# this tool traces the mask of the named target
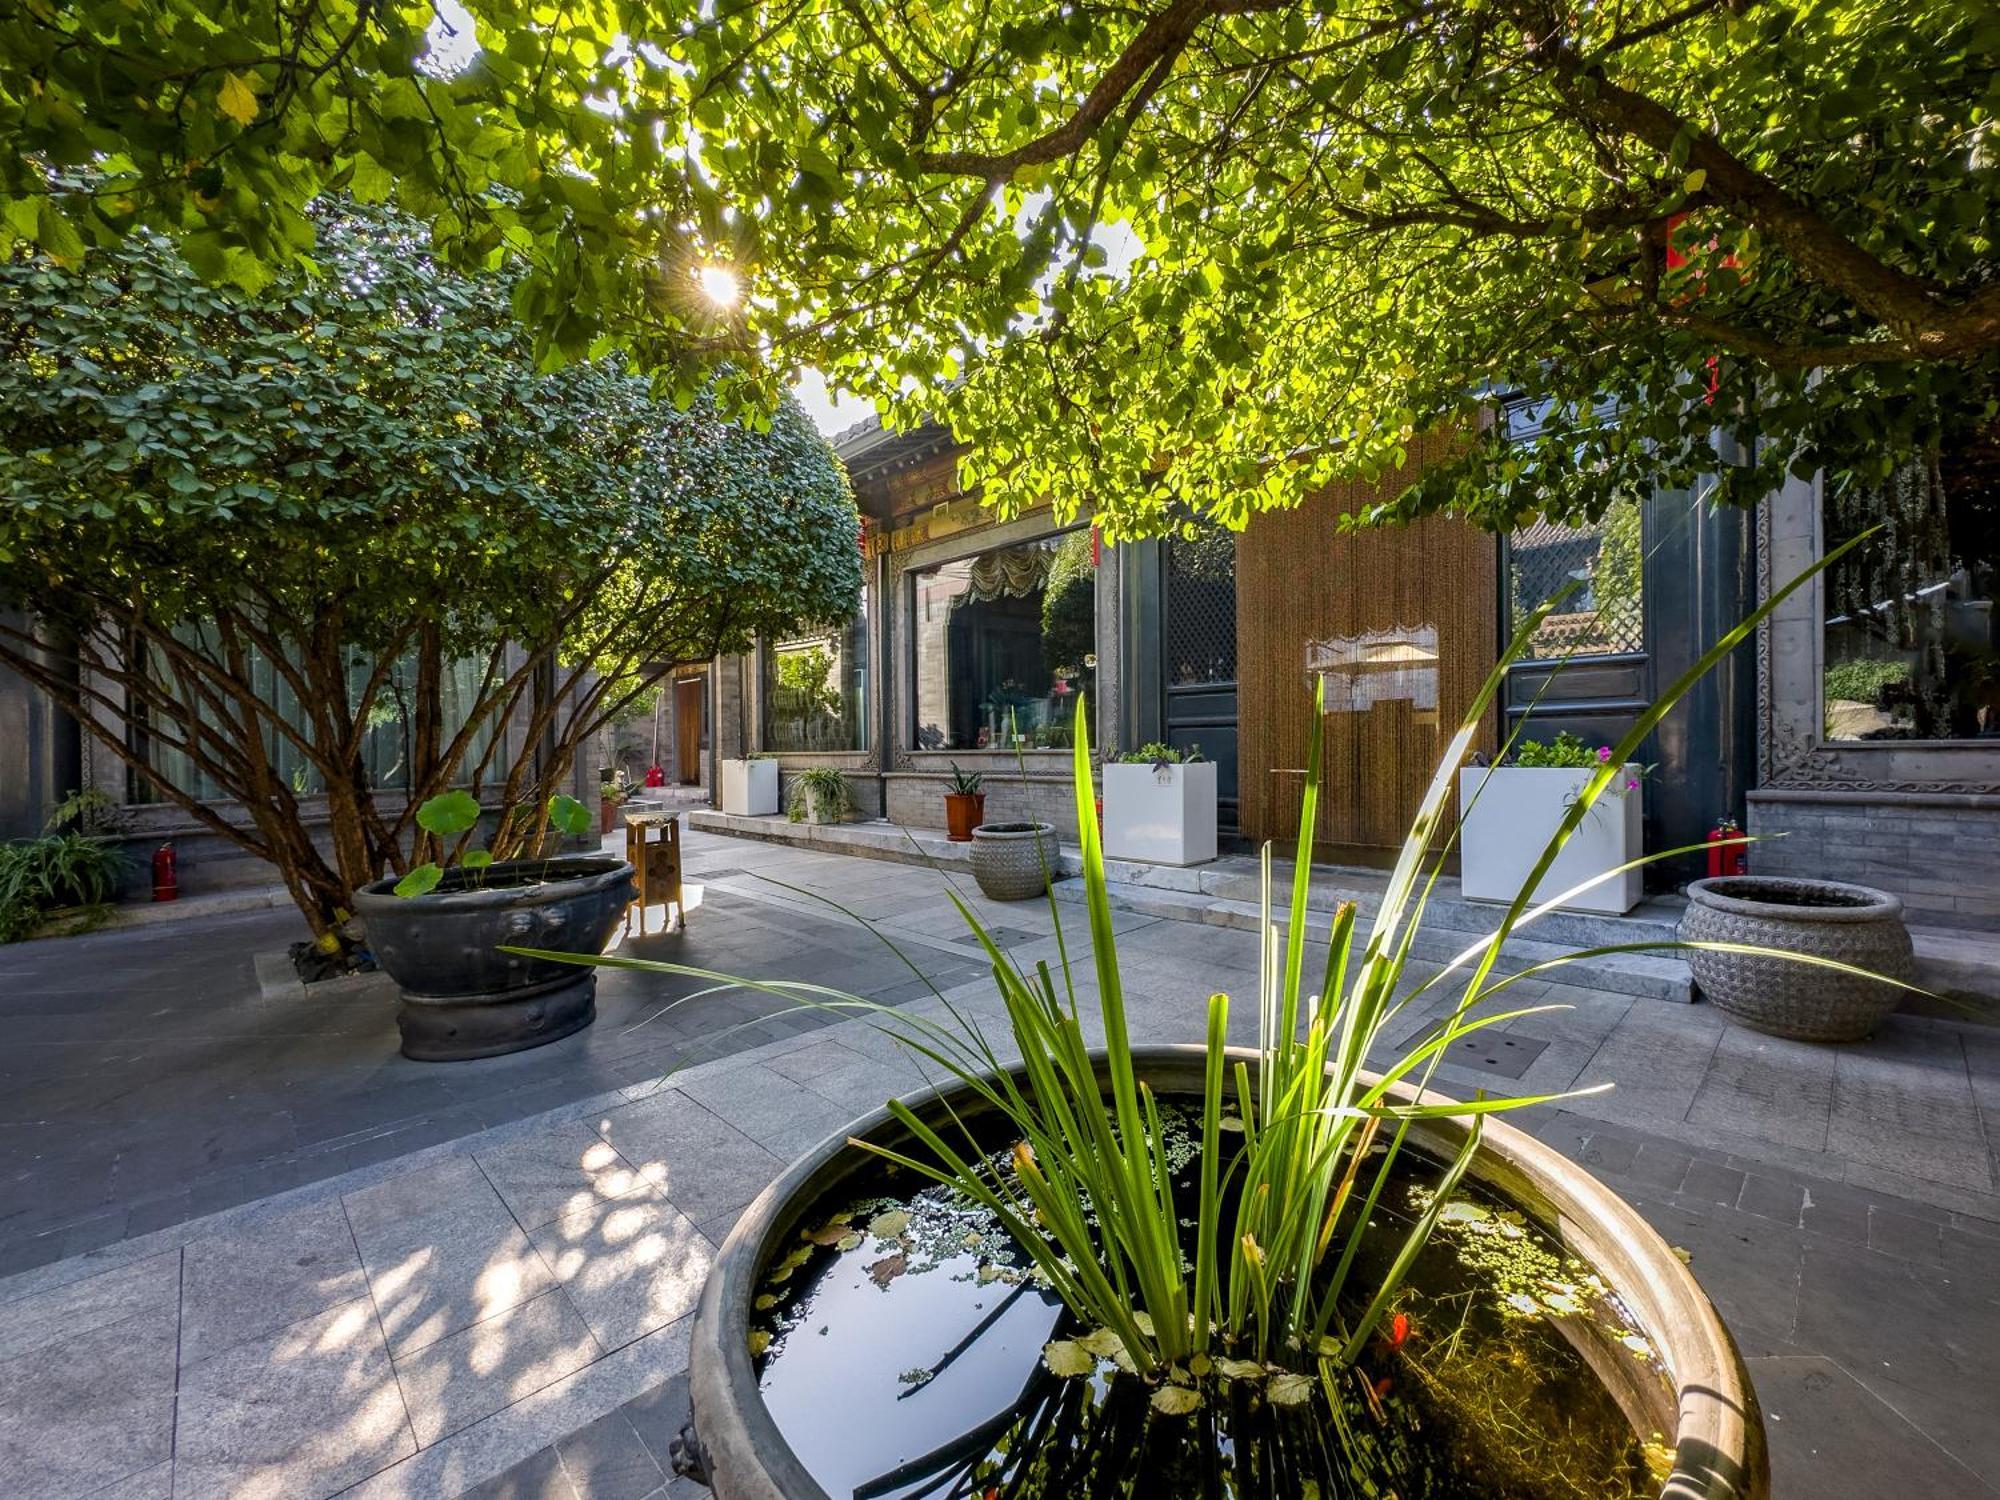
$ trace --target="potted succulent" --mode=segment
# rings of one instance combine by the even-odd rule
[[[978,825],[973,829],[969,863],[982,894],[993,900],[1028,900],[1046,894],[1051,880],[1060,872],[1060,845],[1053,825],[1043,822],[1015,822]]]
[[[541,1045],[571,1034],[594,1020],[594,971],[579,971],[552,956],[531,958],[502,951],[503,943],[530,944],[551,954],[599,954],[636,891],[631,864],[601,853],[495,861],[488,850],[465,848],[482,815],[478,800],[459,789],[426,801],[418,811],[417,823],[432,839],[463,849],[454,865],[426,860],[398,879],[381,879],[357,891],[356,907],[376,962],[403,990],[398,1018],[403,1055],[420,1060],[453,1060],[497,1055]],[[585,803],[559,795],[548,806],[548,827],[558,837],[590,837],[595,821]]]
[[[973,831],[984,819],[985,797],[982,791],[983,777],[980,773],[963,771],[955,761],[950,764],[951,773],[950,788],[944,795],[948,838],[952,842],[971,842]]]
[[[1213,861],[1217,854],[1217,769],[1194,745],[1184,751],[1157,742],[1123,755],[1103,766],[1103,806],[1104,850],[1107,858],[1183,866]]]
[[[842,822],[851,806],[845,777],[839,769],[832,767],[811,767],[793,777],[787,804],[787,814],[790,821],[799,822],[809,820],[817,825]]]
[[[1563,910],[1616,914],[1630,910],[1643,896],[1642,783],[1647,770],[1604,744],[1593,748],[1566,730],[1550,742],[1520,740],[1502,765],[1465,767],[1459,772],[1461,891],[1469,899],[1501,903],[1512,901],[1525,875],[1586,789],[1601,778],[1606,783],[1549,866],[1532,895],[1537,902],[1555,899]]]
[[[771,755],[759,754],[743,759],[724,759],[721,763],[721,810],[727,814],[756,816],[776,814],[779,810],[779,770],[777,761]]]
[[[1585,1170],[1491,1117],[1572,1094],[1451,1101],[1427,1087],[1453,1042],[1535,1010],[1496,1006],[1523,977],[1498,963],[1536,888],[1624,761],[1693,682],[1804,581],[1796,579],[1712,648],[1676,691],[1651,704],[1561,817],[1496,926],[1433,975],[1409,971],[1412,938],[1451,846],[1446,815],[1457,771],[1512,659],[1555,603],[1541,606],[1467,711],[1367,922],[1343,906],[1310,973],[1306,923],[1286,922],[1256,996],[1257,1046],[1229,1047],[1230,997],[1209,997],[1205,1046],[1149,1049],[1132,1043],[1081,714],[1073,770],[1091,951],[1018,965],[968,909],[970,935],[988,954],[1017,1062],[1004,1062],[969,1015],[884,1005],[800,980],[735,981],[811,1008],[864,1017],[936,1068],[940,1081],[853,1122],[796,1162],[740,1217],[714,1262],[693,1325],[689,1366],[693,1419],[679,1455],[724,1500],[815,1500],[846,1494],[1672,1495],[1677,1500],[1768,1500],[1770,1472],[1756,1396],[1728,1332],[1686,1268],[1656,1232]],[[1311,732],[1290,908],[1306,905],[1322,757],[1319,713]],[[1449,1004],[1396,1051],[1383,1047],[1409,1002],[1435,992]],[[713,980],[706,970],[622,958],[594,960]],[[1543,973],[1588,952],[1538,962]]]

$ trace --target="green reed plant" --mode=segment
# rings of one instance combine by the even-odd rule
[[[1422,983],[1406,985],[1414,942],[1452,843],[1451,791],[1510,666],[1560,597],[1526,620],[1465,713],[1428,786],[1374,914],[1364,926],[1351,903],[1335,913],[1319,973],[1309,980],[1307,903],[1322,773],[1323,692],[1313,717],[1296,853],[1284,922],[1274,921],[1270,851],[1266,846],[1257,1041],[1247,1056],[1228,1048],[1229,996],[1208,999],[1198,1181],[1192,1204],[1178,1200],[1158,1103],[1134,1064],[1095,803],[1086,713],[1079,707],[1072,767],[1101,1052],[1092,1047],[1059,906],[1051,899],[1059,964],[1017,965],[956,890],[950,897],[988,958],[1020,1063],[1010,1070],[975,1021],[940,996],[944,1018],[913,1014],[810,982],[746,980],[680,964],[615,957],[538,955],[692,976],[711,983],[674,1004],[737,986],[868,1017],[963,1086],[985,1110],[950,1108],[936,1124],[894,1099],[886,1106],[911,1137],[908,1147],[852,1142],[926,1179],[948,1185],[991,1212],[1080,1321],[1114,1339],[1138,1375],[1264,1377],[1273,1366],[1334,1381],[1365,1348],[1479,1149],[1483,1116],[1589,1092],[1450,1101],[1425,1089],[1454,1040],[1558,1005],[1495,1010],[1491,1002],[1521,980],[1599,954],[1696,947],[1753,952],[1742,945],[1670,942],[1601,945],[1499,975],[1495,966],[1513,932],[1622,867],[1534,906],[1531,898],[1562,847],[1661,718],[1815,570],[1808,570],[1726,635],[1641,715],[1578,795],[1496,928]],[[1374,1286],[1351,1286],[1358,1255],[1414,1121],[1445,1116],[1468,1122],[1425,1212],[1404,1234]],[[1404,1008],[1448,980],[1463,986],[1446,1016],[1375,1075],[1368,1057]],[[975,1120],[996,1111],[1018,1139],[1005,1166],[996,1168]],[[1193,1218],[1193,1264],[1184,1261],[1182,1220]],[[1858,973],[1834,961],[1784,956]]]

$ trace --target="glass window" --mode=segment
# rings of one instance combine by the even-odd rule
[[[1076,700],[1095,686],[1096,563],[1087,527],[914,573],[914,611],[916,748],[930,750],[1061,748],[1071,745]]]
[[[1568,656],[1635,653],[1644,650],[1643,556],[1640,501],[1623,496],[1612,503],[1599,523],[1581,527],[1538,521],[1513,533],[1508,548],[1510,599],[1515,624],[1564,588],[1571,591],[1544,621],[1526,647],[1525,659],[1544,660]]]
[[[1236,535],[1228,530],[1209,529],[1187,536],[1168,537],[1163,544],[1164,568],[1163,625],[1166,681],[1169,687],[1233,684],[1237,674],[1236,611]]]
[[[868,642],[865,593],[850,624],[770,644],[763,654],[765,721],[764,749],[776,751],[856,751],[869,749],[867,674]]]
[[[397,662],[371,701],[360,749],[362,767],[372,788],[399,790],[408,785],[410,751],[415,731],[417,672],[413,661],[407,659]],[[148,739],[147,761],[171,782],[203,800],[221,800],[230,794],[167,737],[178,740],[181,731],[177,723],[162,724],[162,736]],[[444,664],[439,690],[443,734],[456,735],[478,702],[486,663],[481,658],[463,658]],[[275,771],[301,797],[324,791],[320,771],[292,741],[267,724],[264,731],[265,749]],[[286,679],[261,651],[251,648],[247,669],[259,699],[274,706],[287,724],[304,728],[309,723]],[[350,701],[357,704],[375,667],[374,658],[359,653],[347,666]],[[491,720],[472,735],[461,768],[461,780],[467,782],[491,741]],[[218,650],[210,629],[190,626],[177,629],[177,635],[213,655]],[[145,777],[132,778],[133,801],[158,801],[159,793]],[[154,676],[163,683],[174,682],[172,670],[163,660],[156,663]],[[204,707],[201,717],[213,723],[213,715]]]
[[[2000,638],[1993,605],[2000,587],[2000,441],[1990,438],[1981,446],[1907,468],[1885,486],[1830,488],[1824,503],[1824,543],[1829,550],[1872,526],[1883,529],[1824,573],[1824,701],[1826,738],[1835,741],[1954,740],[2000,737]]]

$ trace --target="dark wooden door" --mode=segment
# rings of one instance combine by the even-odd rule
[[[700,780],[704,726],[705,680],[700,677],[679,679],[675,684],[676,765],[679,782],[684,785],[697,785]]]
[[[1294,510],[1255,515],[1238,542],[1238,677],[1241,828],[1251,839],[1296,839],[1314,677],[1326,682],[1325,762],[1319,830],[1328,858],[1399,846],[1445,747],[1497,658],[1496,540],[1462,523],[1444,519],[1343,533],[1340,520],[1392,492],[1392,482],[1337,485]],[[1443,456],[1450,439],[1429,434],[1411,445],[1410,463],[1418,468]],[[1491,749],[1491,724],[1483,729],[1478,748]]]

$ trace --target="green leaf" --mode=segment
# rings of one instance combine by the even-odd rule
[[[39,199],[36,239],[45,253],[60,262],[73,263],[80,260],[85,252],[84,242],[75,227],[59,206],[55,197],[51,195]]]
[[[1314,1385],[1313,1377],[1299,1372],[1286,1371],[1273,1374],[1265,1389],[1268,1399],[1274,1404],[1282,1406],[1300,1405],[1310,1399]]]
[[[475,849],[467,852],[460,861],[461,866],[468,869],[482,869],[491,865],[495,860],[491,850]]]
[[[571,837],[585,836],[593,831],[597,821],[596,814],[581,801],[568,795],[559,794],[552,797],[549,804],[549,822],[558,832]]]
[[[229,72],[224,75],[218,94],[217,104],[220,111],[241,126],[247,127],[255,120],[259,111],[259,102],[252,84],[236,72]]]
[[[427,862],[414,867],[399,880],[393,889],[399,897],[409,898],[424,895],[435,889],[442,880],[444,872],[441,866],[435,863]]]
[[[464,789],[454,789],[429,799],[420,806],[416,820],[423,829],[441,837],[451,837],[472,829],[479,821],[482,810],[477,799]]]
[[[1096,1366],[1097,1360],[1076,1341],[1058,1340],[1045,1344],[1043,1348],[1043,1361],[1052,1374],[1064,1378],[1073,1378],[1088,1375]]]

